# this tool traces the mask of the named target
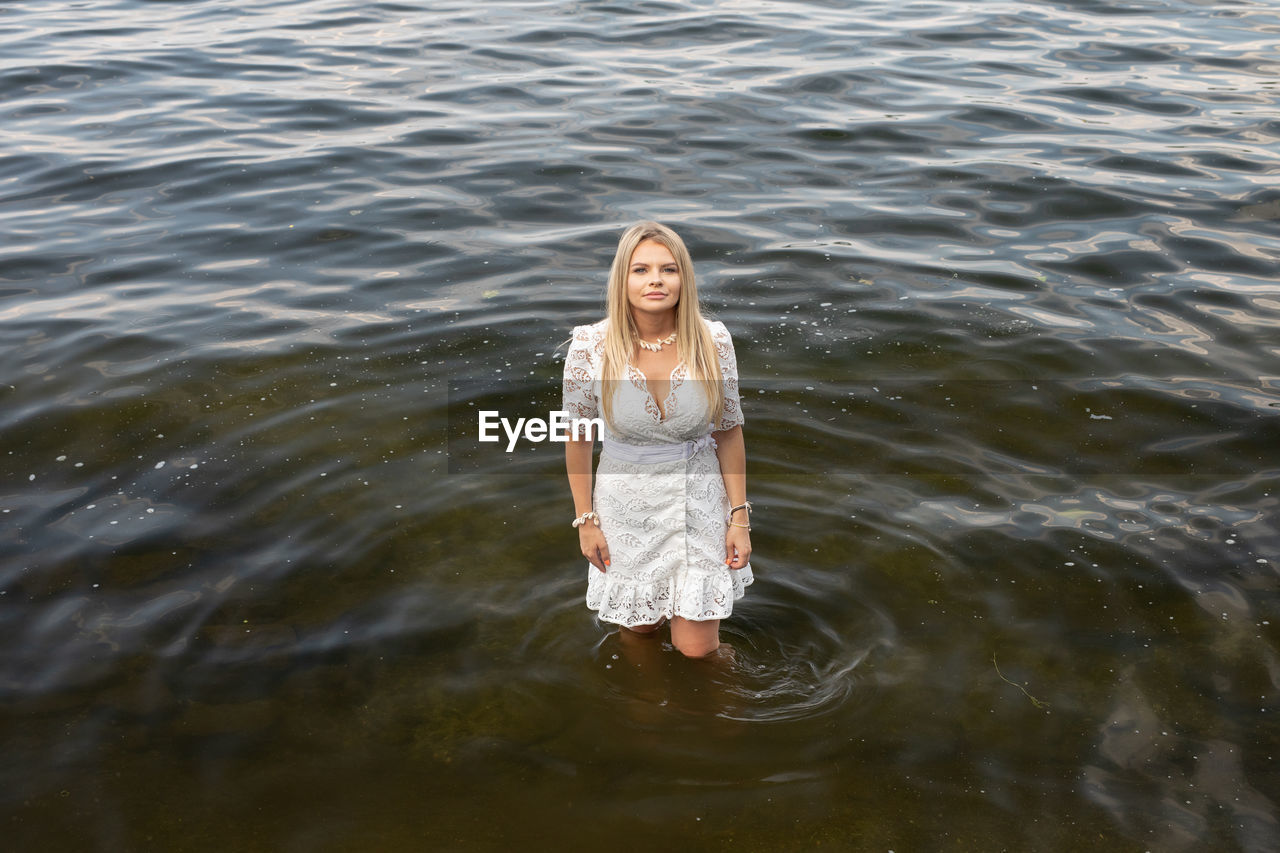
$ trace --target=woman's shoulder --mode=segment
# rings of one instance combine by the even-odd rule
[[[588,340],[603,339],[607,328],[608,319],[604,318],[594,323],[575,326],[573,330],[573,336],[575,340]]]
[[[607,318],[594,323],[574,326],[569,349],[583,350],[589,353],[597,352],[602,348],[607,326]]]
[[[703,317],[703,321],[713,339],[718,341],[729,340],[731,336],[725,324],[721,321]]]

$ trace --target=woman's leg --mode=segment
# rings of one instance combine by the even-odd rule
[[[654,633],[666,623],[666,617],[661,617],[658,622],[650,625],[639,625],[630,627],[626,626],[620,626],[622,630],[632,633],[644,635],[650,635]]]
[[[641,625],[632,627],[620,626],[618,632],[619,648],[623,661],[628,665],[624,668],[629,671],[642,671],[646,673],[657,670],[662,656],[662,645],[656,639],[664,620],[652,625]]]
[[[671,621],[672,642],[681,653],[690,658],[702,658],[716,651],[719,647],[719,619],[695,621],[676,616]]]

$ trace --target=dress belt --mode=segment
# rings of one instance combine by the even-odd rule
[[[615,460],[631,463],[651,464],[685,460],[707,447],[716,448],[717,444],[714,438],[709,432],[698,438],[683,442],[655,445],[635,445],[618,441],[607,437],[602,438],[603,452]]]

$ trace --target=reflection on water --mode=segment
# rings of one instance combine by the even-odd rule
[[[762,849],[1075,849],[1088,836],[1109,849],[1268,851],[1280,844],[1274,777],[1280,541],[1277,235],[1275,9],[1263,4],[920,3],[490,4],[485,7],[269,0],[230,7],[117,0],[90,7],[55,2],[10,10],[0,31],[0,99],[7,144],[0,162],[0,616],[0,797],[13,849],[492,849],[598,839]],[[557,448],[463,458],[457,432],[476,402],[535,410],[554,398],[569,329],[601,315],[604,276],[620,229],[640,217],[670,221],[693,247],[705,306],[733,330],[744,383],[757,580],[721,631],[733,654],[700,662],[590,620]]]

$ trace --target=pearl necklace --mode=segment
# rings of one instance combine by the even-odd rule
[[[639,340],[639,346],[644,349],[655,352],[659,352],[663,346],[672,344],[676,339],[677,333],[673,331],[670,335],[665,338],[656,341],[652,343],[647,342],[642,339]]]

